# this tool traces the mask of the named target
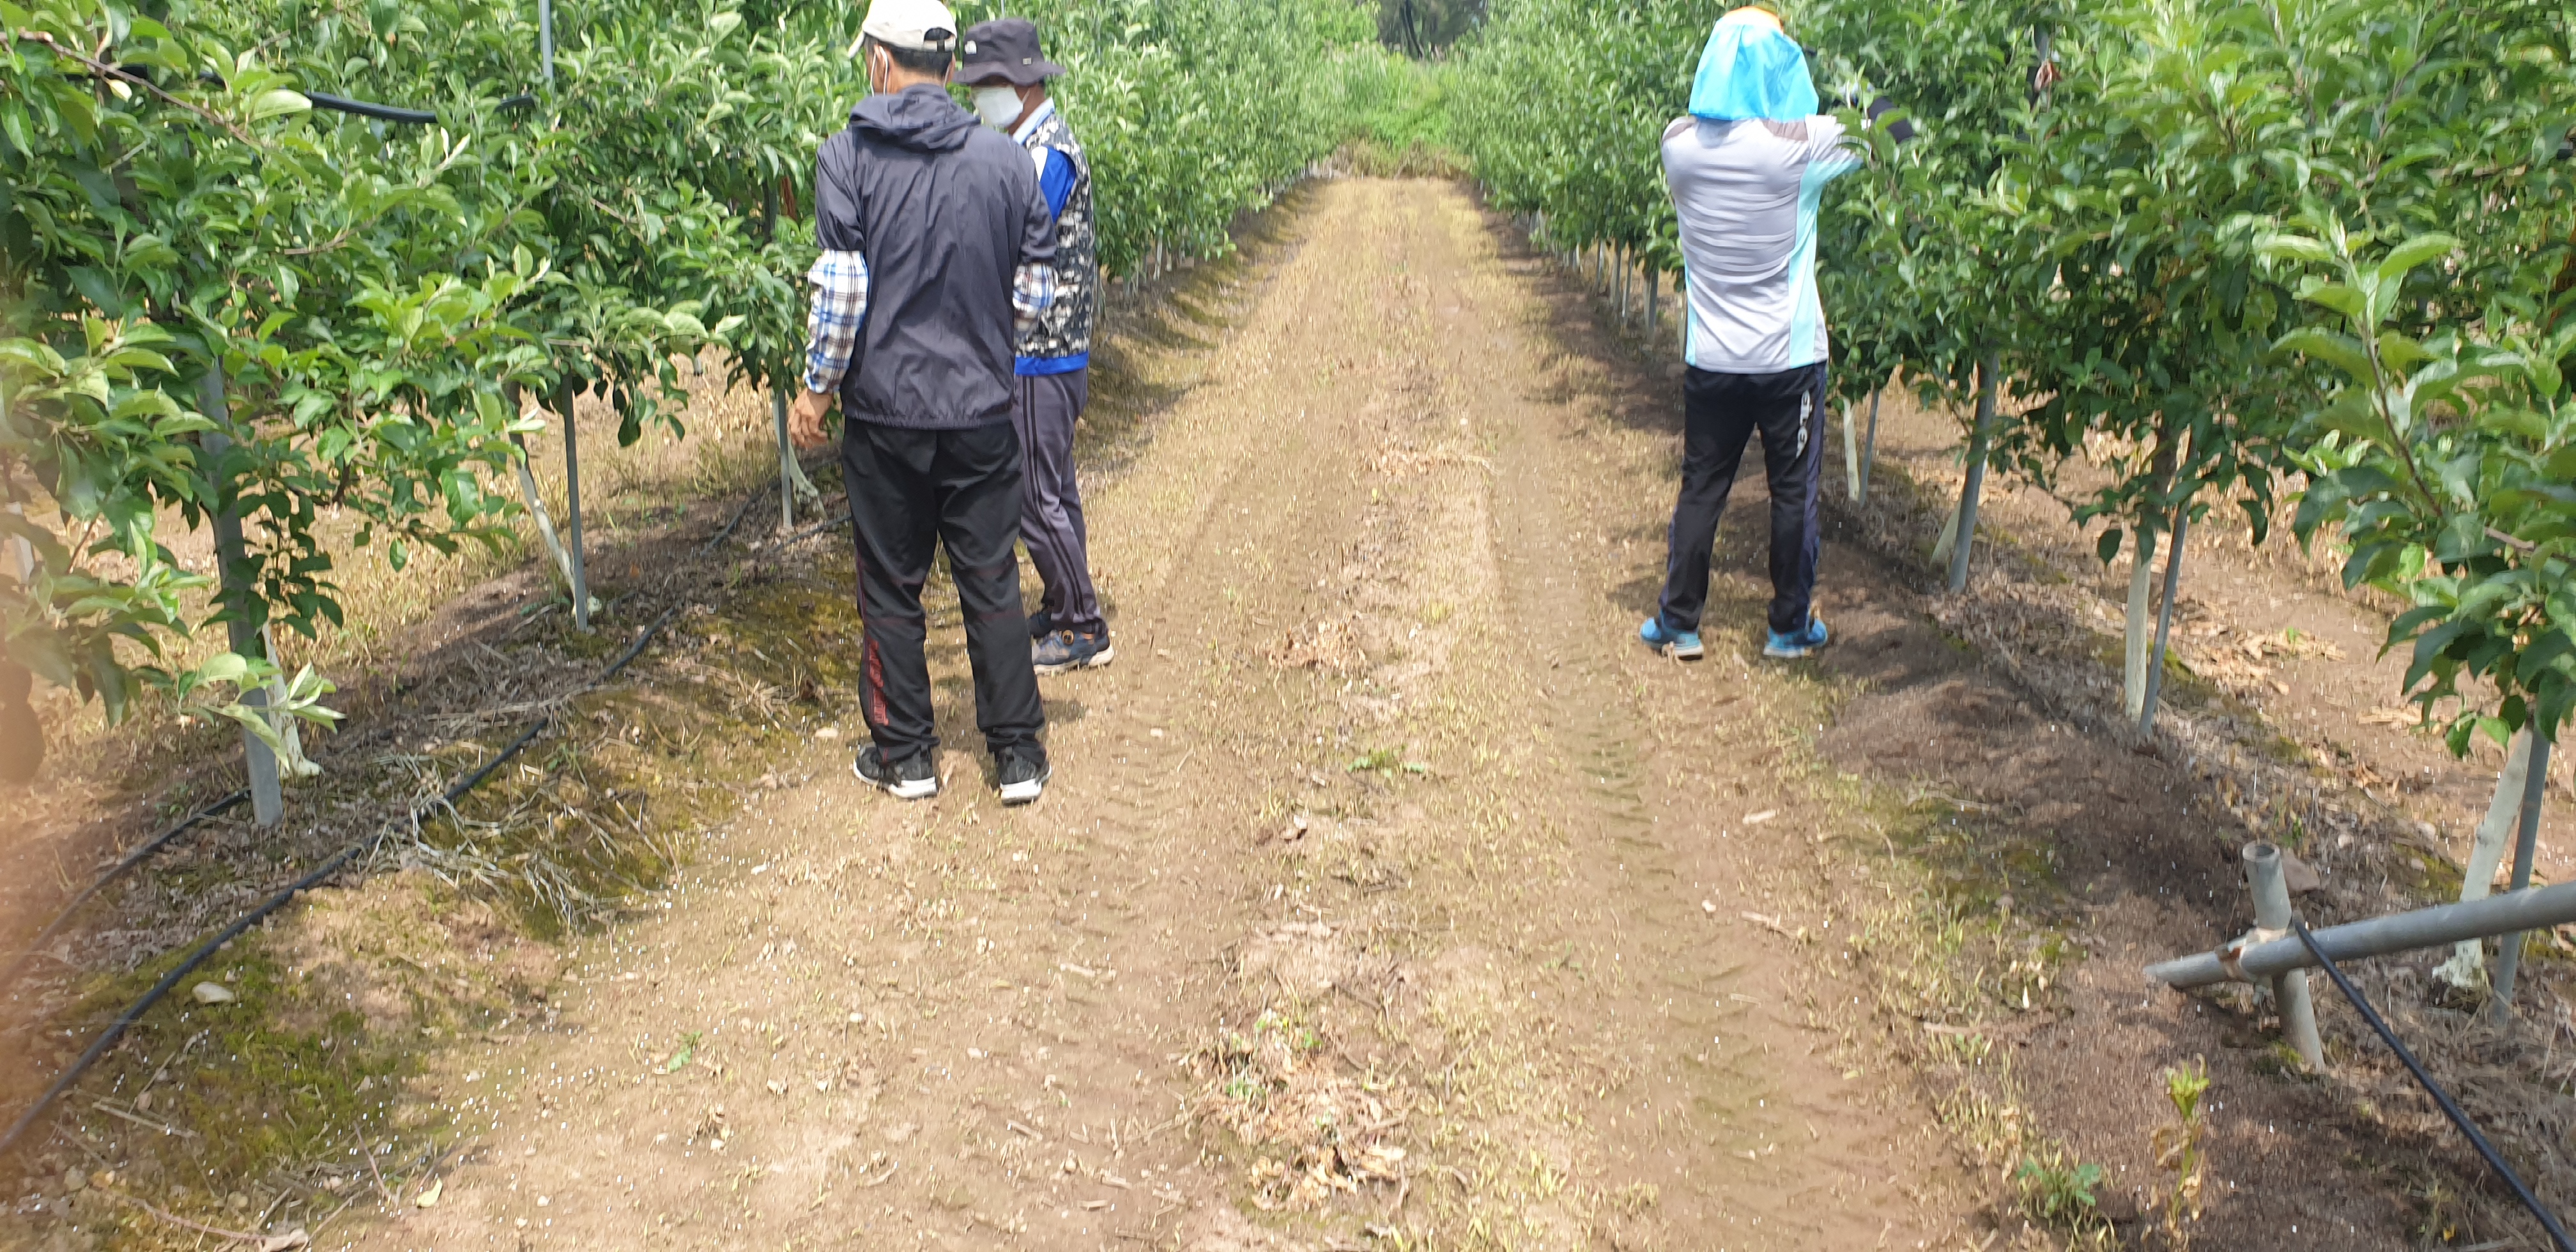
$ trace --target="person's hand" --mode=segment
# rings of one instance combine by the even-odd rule
[[[789,428],[791,440],[800,448],[811,449],[823,445],[826,441],[824,419],[836,400],[831,394],[809,391],[801,393],[791,406]]]

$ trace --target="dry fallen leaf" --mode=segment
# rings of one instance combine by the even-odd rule
[[[237,998],[234,993],[219,984],[209,981],[201,981],[194,986],[191,995],[198,1003],[206,1005],[215,1005],[235,1002]]]
[[[1775,819],[1779,814],[1777,810],[1766,810],[1746,816],[1743,823],[1749,826],[1763,823]]]
[[[2417,725],[2421,720],[2420,712],[2415,708],[2384,707],[2373,709],[2360,715],[2359,722],[2366,725],[2379,725],[2400,727]]]
[[[435,1207],[443,1194],[443,1179],[431,1181],[430,1185],[420,1191],[414,1201],[416,1207],[423,1209]]]

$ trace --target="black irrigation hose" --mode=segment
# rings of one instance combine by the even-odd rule
[[[2317,942],[2303,923],[2293,918],[2290,927],[2338,988],[2406,1067],[2527,1210],[2540,1222],[2560,1252],[2576,1252],[2576,1246],[2556,1219],[2464,1113],[2452,1097],[2431,1076]]]
[[[28,962],[65,929],[79,910],[104,889],[184,835],[210,819],[236,807],[249,799],[249,793],[245,788],[225,796],[129,852],[114,866],[64,906],[53,920],[14,958],[6,971],[0,973],[0,990],[14,985]]]
[[[17,1148],[29,1131],[87,1071],[120,1041],[127,1030],[172,989],[217,952],[302,893],[334,876],[362,855],[371,853],[395,827],[391,824],[353,842],[197,948],[119,1016],[68,1070],[0,1138],[0,1158]],[[410,814],[413,821],[441,806],[451,806],[521,752],[555,721],[550,713],[534,722],[497,755],[447,790],[436,804],[415,806]],[[583,690],[593,690],[610,681],[644,651],[678,613],[677,605],[661,614]]]
[[[439,116],[433,111],[407,109],[317,92],[303,92],[314,107],[336,111],[383,121],[411,125],[436,125]]]
[[[76,913],[106,888],[192,830],[250,799],[246,788],[223,797],[131,851],[60,910],[55,918],[13,959],[6,971],[0,971],[0,991],[15,985],[26,965],[71,923]],[[766,496],[766,492],[749,496],[723,528],[698,551],[702,558],[734,534],[753,506]],[[610,677],[632,660],[631,656],[620,658],[602,677]]]

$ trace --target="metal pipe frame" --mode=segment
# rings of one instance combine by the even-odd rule
[[[2278,847],[2266,841],[2248,844],[2240,854],[2246,866],[2254,902],[2257,926],[2270,933],[2289,930],[2295,918],[2286,883],[2284,859]],[[2270,983],[2283,1025],[2283,1033],[2312,1072],[2323,1072],[2324,1059],[2305,971],[2295,970],[2272,975]]]
[[[2370,958],[2524,931],[2548,929],[2576,922],[2576,881],[2372,918],[2312,932],[2319,947],[2337,962]],[[2213,952],[2194,954],[2146,967],[2146,976],[2177,989],[2192,989],[2237,980],[2226,965],[2231,955],[2244,980],[2256,980],[2287,972],[2318,967],[2304,946],[2294,937],[2249,944],[2237,941]]]

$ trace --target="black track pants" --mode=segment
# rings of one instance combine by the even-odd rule
[[[944,545],[962,606],[980,729],[990,751],[1036,750],[1044,719],[1021,600],[1016,549],[1023,504],[1022,459],[1017,434],[1007,421],[961,430],[924,431],[853,421],[844,429],[842,460],[854,526],[859,604],[865,631],[862,683],[863,715],[885,757],[897,760],[938,747],[925,651],[927,622],[921,597],[937,546]]]
[[[1715,535],[1748,441],[1758,433],[1762,441],[1771,501],[1769,572],[1774,591],[1768,614],[1769,629],[1784,634],[1804,630],[1809,622],[1820,543],[1819,481],[1826,430],[1826,364],[1765,375],[1725,374],[1690,368],[1685,381],[1685,441],[1681,487],[1669,534],[1669,562],[1660,610],[1662,626],[1668,632],[1697,632],[1706,605]]]
[[[1016,377],[1012,420],[1019,433],[1025,460],[1025,503],[1021,523],[1022,538],[1043,585],[1042,607],[1058,628],[1096,634],[1107,630],[1087,558],[1087,530],[1075,469],[1073,444],[1076,424],[1087,403],[1087,369],[1064,374]]]

